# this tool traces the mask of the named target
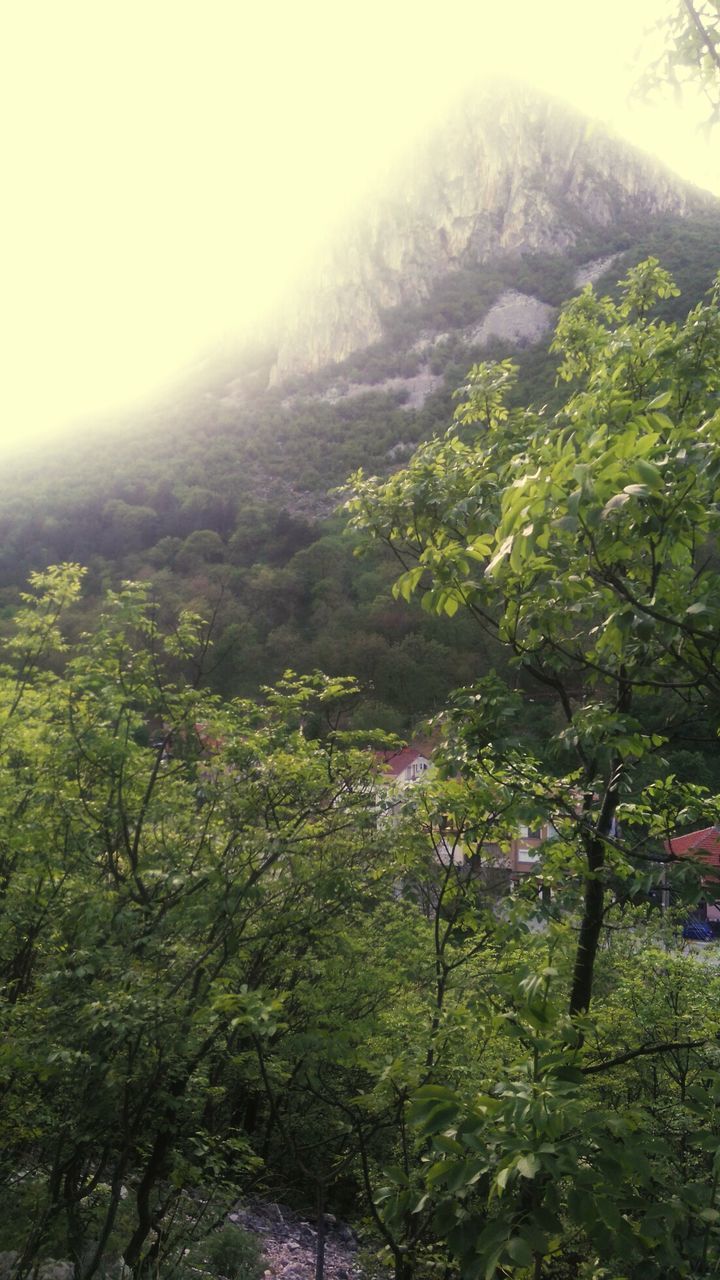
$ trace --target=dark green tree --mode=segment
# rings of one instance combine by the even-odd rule
[[[407,469],[385,482],[355,476],[347,503],[354,528],[389,543],[405,567],[395,591],[441,614],[467,610],[509,656],[509,678],[489,677],[456,699],[449,721],[446,767],[475,791],[507,797],[506,819],[551,822],[555,831],[534,881],[554,893],[551,906],[529,905],[546,921],[538,943],[512,975],[504,999],[486,993],[478,1012],[507,1065],[472,1104],[437,1079],[420,1090],[414,1113],[422,1137],[434,1143],[437,1163],[426,1173],[424,1194],[439,1203],[437,1222],[468,1276],[534,1269],[534,1276],[554,1274],[550,1258],[597,1259],[630,1275],[683,1275],[688,1262],[702,1275],[716,1260],[713,1157],[699,1157],[701,1190],[670,1207],[677,1184],[670,1151],[659,1145],[656,1160],[643,1164],[634,1134],[650,1123],[596,1109],[586,1081],[636,1059],[697,1052],[713,1044],[708,1028],[667,1041],[641,1020],[636,1041],[595,1061],[590,1045],[607,931],[655,893],[698,896],[698,868],[669,856],[662,843],[684,823],[717,821],[717,802],[699,786],[679,783],[672,770],[673,751],[691,723],[716,733],[719,645],[720,319],[717,288],[679,324],[655,320],[653,306],[675,292],[672,280],[652,259],[627,273],[617,302],[586,291],[562,310],[554,343],[561,378],[575,385],[557,417],[505,407],[514,372],[510,363],[474,367],[450,432],[420,448]],[[642,1208],[647,1201],[664,1206],[667,1231],[644,1230]],[[715,1060],[711,1051],[701,1106],[712,1116]],[[400,1218],[411,1209],[412,1186],[391,1197]],[[614,1244],[601,1238],[614,1223]]]
[[[162,634],[144,588],[132,584],[107,598],[98,627],[70,649],[63,639],[59,617],[76,599],[81,573],[72,566],[35,576],[0,675],[1,843],[0,981],[3,1211],[0,1222],[3,1244],[15,1252],[14,1274],[22,1278],[47,1255],[72,1258],[79,1279],[105,1271],[119,1255],[137,1275],[170,1261],[192,1233],[192,1218],[217,1211],[257,1163],[246,1132],[224,1105],[228,1063],[247,1041],[258,1043],[273,1035],[298,963],[308,964],[330,927],[340,929],[368,881],[379,886],[382,862],[374,817],[373,761],[337,731],[335,710],[350,694],[347,681],[289,679],[266,695],[265,703],[226,702],[166,673],[204,646],[202,623],[185,614],[170,635]],[[323,732],[306,736],[309,721]]]

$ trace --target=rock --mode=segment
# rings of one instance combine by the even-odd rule
[[[74,1267],[72,1263],[68,1261],[56,1261],[52,1259],[48,1259],[37,1268],[37,1280],[73,1280],[74,1272]]]
[[[19,1256],[17,1251],[0,1252],[0,1280],[7,1280],[14,1268]]]
[[[369,394],[395,394],[402,393],[403,398],[398,407],[406,411],[422,407],[429,395],[436,391],[443,381],[443,377],[424,369],[413,375],[405,377],[400,376],[387,378],[377,383],[350,383],[343,386],[333,386],[316,398],[334,404],[341,400]]]
[[[468,330],[463,330],[463,335],[471,346],[478,345],[484,346],[494,339],[499,339],[513,346],[521,346],[535,343],[553,327],[556,312],[554,308],[530,295],[523,294],[515,290],[506,290],[497,299],[480,324]]]
[[[630,219],[638,222],[665,214],[680,216],[710,208],[713,199],[675,177],[655,161],[598,127],[589,129],[585,117],[529,87],[495,85],[476,90],[395,174],[391,189],[332,246],[298,297],[281,340],[270,383],[336,363],[384,338],[383,315],[389,309],[422,305],[438,281],[461,268],[527,252],[563,253],[587,233],[588,226],[603,229]]]
[[[619,252],[586,262],[578,267],[574,275],[573,284],[576,289],[582,288],[586,285],[596,283],[620,256]]]
[[[133,1280],[133,1274],[131,1268],[125,1263],[124,1258],[120,1255],[109,1255],[105,1254],[102,1259],[101,1266],[99,1274],[103,1277],[103,1280]]]
[[[285,1206],[259,1200],[235,1206],[231,1217],[261,1238],[265,1264],[263,1280],[314,1280],[317,1233],[310,1221]],[[337,1220],[335,1215],[327,1213],[324,1217],[327,1230],[325,1245],[325,1280],[359,1280],[359,1273],[355,1261],[356,1240],[350,1228]]]

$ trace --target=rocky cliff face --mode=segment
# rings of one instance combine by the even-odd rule
[[[436,279],[455,268],[520,251],[563,251],[588,230],[665,214],[684,215],[714,205],[714,198],[681,182],[655,161],[614,138],[559,103],[517,86],[477,93],[424,145],[384,198],[334,247],[298,302],[283,334],[272,382],[338,362],[383,337],[382,314],[385,309],[423,302]]]

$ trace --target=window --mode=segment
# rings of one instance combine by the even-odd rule
[[[518,859],[528,862],[534,862],[538,860],[539,856],[539,850],[535,847],[521,846],[523,847],[518,848]]]

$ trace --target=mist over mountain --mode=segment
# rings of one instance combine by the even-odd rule
[[[683,296],[662,303],[665,318],[680,316],[702,297],[720,266],[720,201],[680,181],[655,162],[535,91],[507,87],[475,94],[413,154],[375,205],[361,213],[333,245],[276,332],[259,332],[256,343],[210,353],[169,397],[111,431],[6,469],[0,483],[0,607],[10,611],[29,571],[69,559],[88,566],[86,599],[77,626],[91,626],[101,590],[126,578],[146,580],[168,618],[184,604],[216,620],[211,682],[221,693],[253,695],[287,668],[356,674],[368,693],[360,721],[402,731],[443,704],[449,690],[473,678],[493,660],[468,620],[434,618],[391,596],[393,569],[379,553],[359,562],[336,514],[333,490],[358,466],[381,476],[402,465],[419,442],[449,425],[455,393],[474,361],[512,356],[520,368],[514,403],[545,406],[549,416],[562,400],[548,343],[562,302],[589,283],[609,293],[631,265],[652,253],[675,275]]]
[[[685,184],[651,158],[624,143],[559,102],[519,85],[494,85],[469,96],[394,178],[389,191],[335,243],[286,322],[272,374],[273,381],[335,363],[386,336],[385,313],[399,307],[414,307],[427,300],[438,280],[459,269],[479,268],[502,257],[532,253],[560,254],[578,245],[588,234],[667,215],[685,217],[717,207],[715,198]]]
[[[427,117],[450,81],[530,49],[533,74],[616,93],[635,6],[446,6],[433,24],[388,4],[356,14],[328,1],[281,11],[220,6],[100,6],[24,24],[25,48],[10,47],[22,234],[6,235],[19,287],[12,302],[15,438],[81,383],[75,404],[98,405],[116,370],[189,358],[173,389],[77,426],[77,435],[0,469],[0,1280],[719,1280],[720,1262],[720,203],[552,99],[515,84],[480,87],[424,138],[334,238],[278,320],[239,337],[252,297],[264,316],[303,249],[379,163],[402,119]],[[720,108],[720,1],[676,0],[669,7],[636,0],[659,39],[642,50],[650,81],[695,83]],[[193,358],[194,333],[234,335]]]

